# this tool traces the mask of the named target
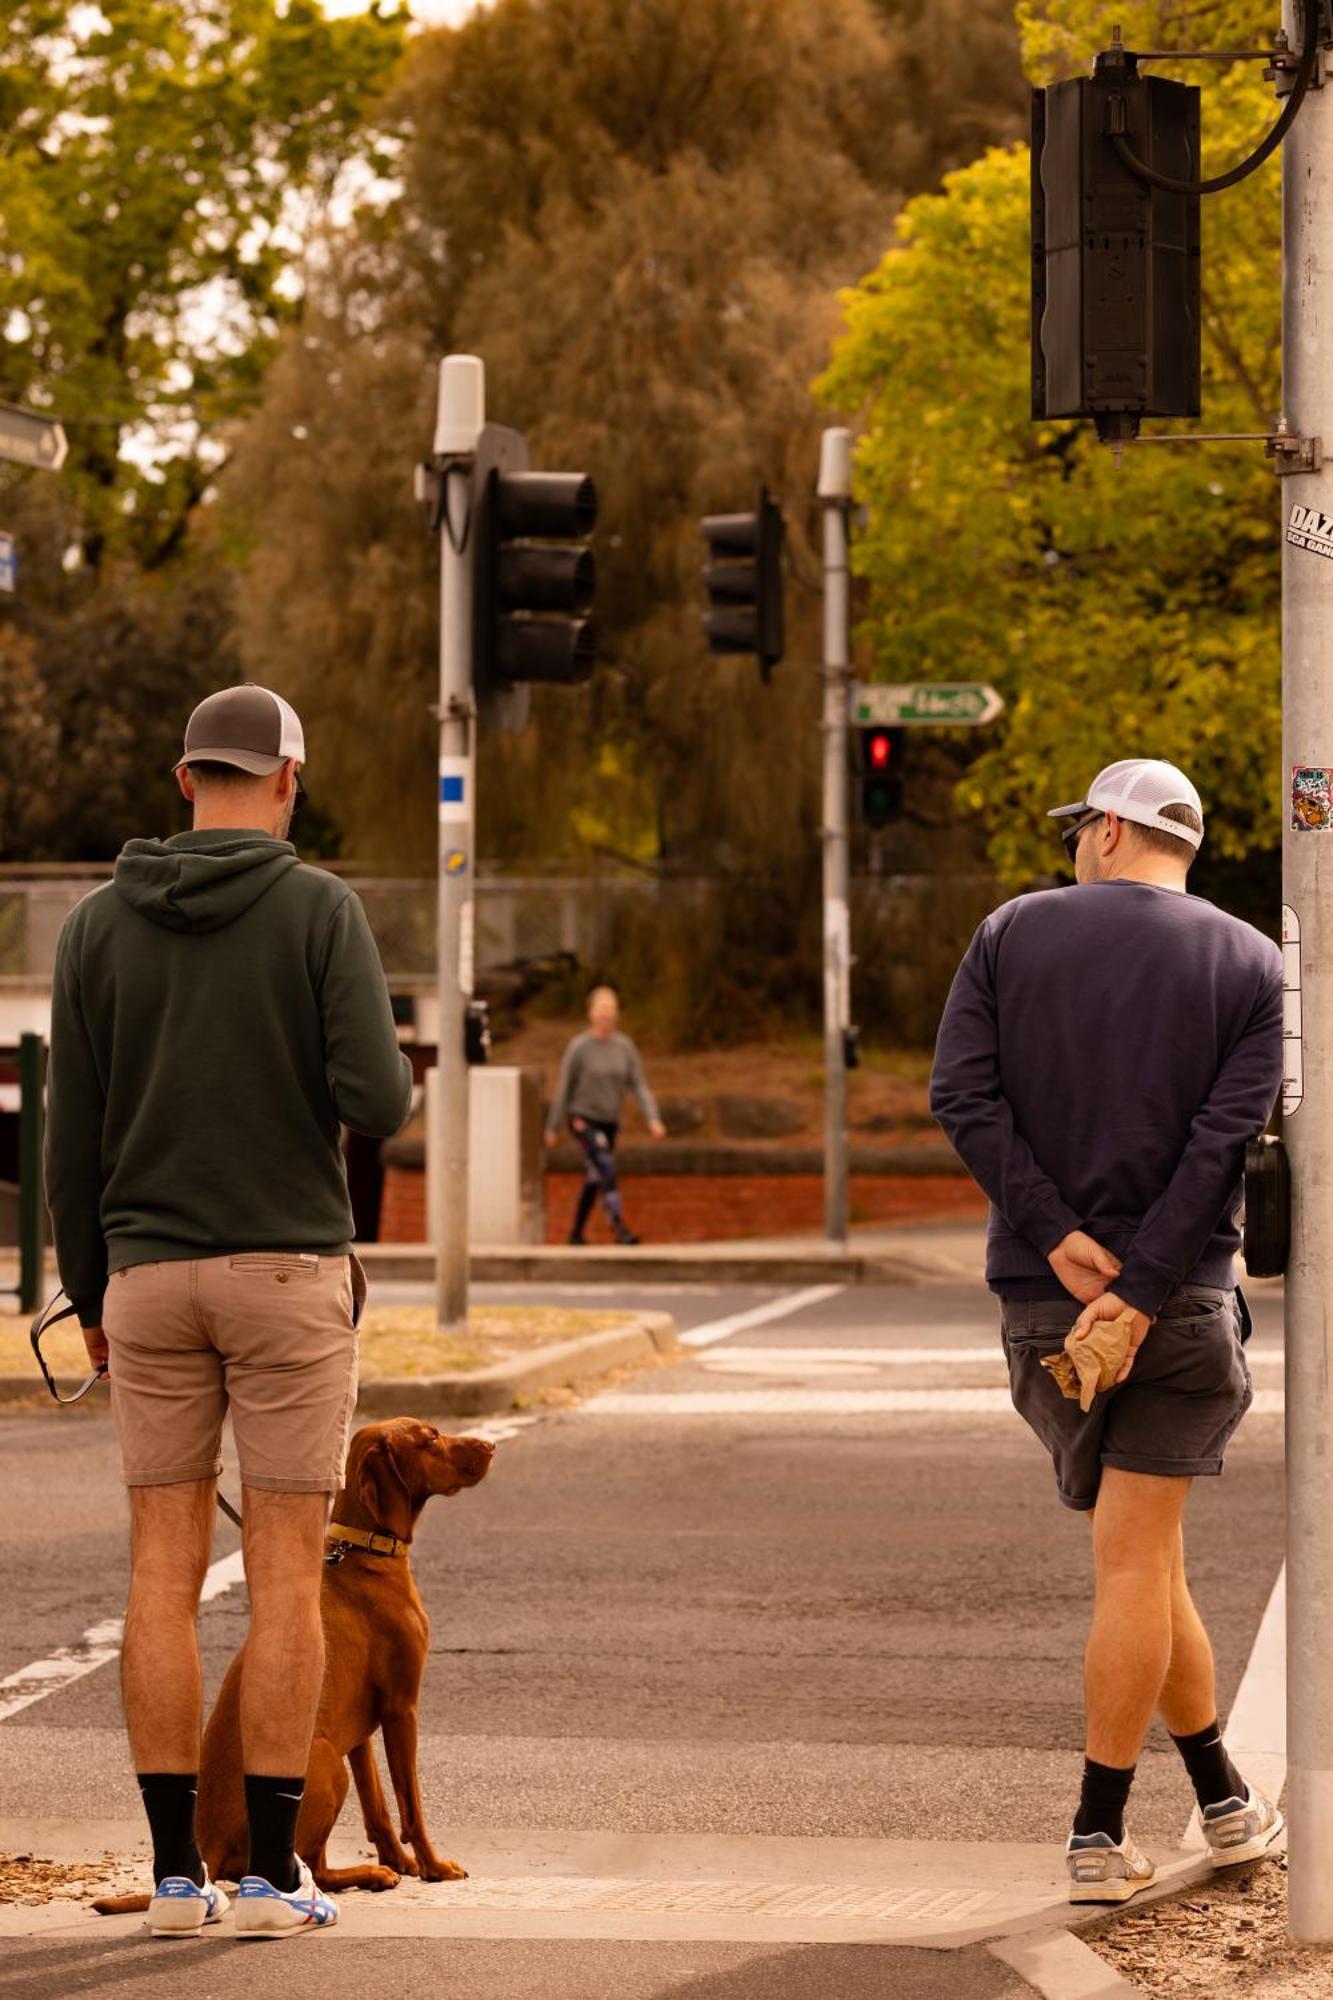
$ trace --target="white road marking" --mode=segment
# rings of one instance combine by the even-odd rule
[[[646,1393],[614,1392],[580,1405],[576,1413],[590,1418],[607,1414],[650,1418],[702,1416],[827,1416],[967,1414],[1015,1416],[1008,1390],[997,1389],[800,1389],[784,1389]],[[1281,1415],[1285,1405],[1281,1391],[1257,1391],[1251,1413],[1258,1415]]]
[[[0,1680],[0,1722],[63,1689],[119,1656],[125,1621],[118,1618],[103,1621],[87,1629],[79,1641]],[[243,1579],[242,1555],[239,1549],[213,1563],[206,1574],[200,1602],[209,1602]]]
[[[693,1327],[680,1336],[680,1344],[690,1348],[703,1348],[743,1331],[789,1315],[837,1296],[846,1288],[838,1283],[811,1287],[770,1300],[750,1309]]]
[[[701,1364],[710,1371],[758,1372],[767,1368],[786,1369],[829,1364],[858,1365],[868,1369],[992,1363],[1004,1369],[1004,1357],[998,1343],[984,1345],[917,1347],[895,1346],[831,1347],[733,1347],[706,1356]],[[1281,1347],[1249,1352],[1250,1365],[1284,1367],[1284,1354]]]

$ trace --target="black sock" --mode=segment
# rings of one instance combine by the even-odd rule
[[[1194,1787],[1199,1806],[1205,1808],[1232,1798],[1246,1799],[1247,1784],[1228,1756],[1222,1740],[1219,1721],[1215,1721],[1206,1728],[1190,1735],[1173,1737]]]
[[[154,1882],[159,1883],[170,1876],[186,1877],[202,1887],[204,1870],[195,1835],[195,1809],[198,1781],[196,1774],[138,1774],[138,1781],[152,1836]]]
[[[250,1840],[249,1873],[260,1876],[282,1892],[289,1892],[297,1887],[298,1878],[294,1842],[305,1779],[245,1775],[244,1786]]]
[[[1124,1839],[1124,1811],[1135,1773],[1135,1766],[1126,1768],[1110,1767],[1085,1758],[1080,1805],[1075,1818],[1073,1830],[1076,1835],[1107,1833],[1117,1844]]]

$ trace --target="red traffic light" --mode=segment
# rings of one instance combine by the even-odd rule
[[[892,760],[893,743],[890,733],[886,730],[877,730],[869,733],[867,744],[868,762],[872,769],[882,771],[888,768]]]

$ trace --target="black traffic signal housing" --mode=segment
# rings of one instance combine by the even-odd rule
[[[859,728],[859,800],[861,821],[870,830],[881,830],[902,815],[903,800],[902,759],[906,731],[901,728],[870,726]]]
[[[482,431],[476,457],[469,533],[473,539],[473,685],[481,710],[502,713],[506,696],[530,683],[579,684],[591,678],[596,658],[595,629],[590,615],[595,593],[595,558],[587,542],[597,516],[595,484],[584,474],[531,471],[526,439],[504,426],[487,424]]]
[[[1134,53],[1117,46],[1098,55],[1093,76],[1064,81],[1032,93],[1032,412],[1034,419],[1092,417],[1104,442],[1134,438],[1144,417],[1195,417],[1201,410],[1200,197],[1153,188],[1119,160],[1111,135],[1124,134],[1138,159],[1174,180],[1198,179],[1200,150],[1199,90],[1138,72]]]
[[[713,654],[754,654],[765,682],[785,652],[783,569],[785,526],[781,510],[760,485],[753,513],[705,516],[699,524],[708,550],[703,575],[707,605],[702,621],[709,649]]]

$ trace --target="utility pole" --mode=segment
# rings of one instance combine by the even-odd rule
[[[831,1241],[846,1242],[849,1222],[847,1122],[847,1036],[850,1029],[850,966],[848,762],[849,703],[851,690],[848,526],[851,501],[852,432],[836,426],[822,433],[817,496],[823,508],[824,600],[823,693],[823,956],[825,1091],[824,1235]]]
[[[436,1314],[441,1331],[455,1332],[466,1328],[468,1299],[469,1077],[466,1055],[466,1014],[473,987],[476,705],[472,682],[474,562],[469,540],[474,500],[474,464],[485,417],[484,366],[478,357],[451,354],[440,363],[436,432],[431,460],[419,476],[419,494],[432,502],[440,547],[440,644],[438,801],[437,1068],[428,1085],[430,1232],[436,1251]]]
[[[1287,1625],[1289,1884],[1291,1933],[1300,1943],[1333,1943],[1333,1450],[1333,1324],[1327,1307],[1333,1284],[1333,1160],[1328,1145],[1333,1088],[1333,828],[1297,829],[1293,803],[1297,768],[1327,777],[1333,764],[1333,559],[1326,524],[1333,512],[1333,209],[1333,87],[1312,87],[1284,143],[1283,390],[1286,427],[1299,438],[1322,440],[1322,466],[1283,477],[1283,927],[1288,989],[1283,1097],[1284,1135],[1292,1165],[1292,1238],[1285,1288],[1288,1535]],[[1304,11],[1285,0],[1285,26],[1292,48],[1304,43]]]

